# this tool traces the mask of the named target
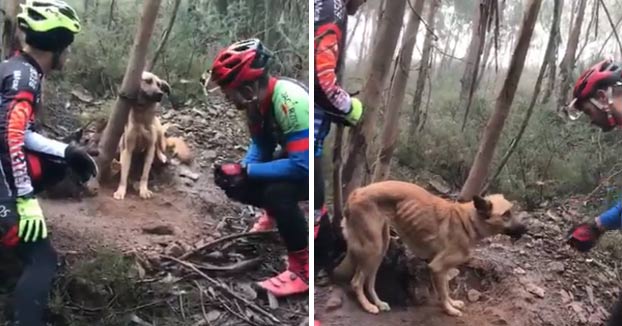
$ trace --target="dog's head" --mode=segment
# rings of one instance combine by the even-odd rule
[[[483,231],[483,236],[491,236],[497,234],[505,234],[510,236],[514,239],[518,239],[528,231],[520,217],[512,213],[513,204],[500,194],[495,194],[484,197],[476,196],[473,199],[473,204],[475,208],[477,216],[477,222],[480,227],[480,232]]]
[[[156,103],[161,101],[164,93],[170,94],[170,85],[164,80],[152,73],[145,70],[142,74],[139,93],[139,103],[145,104]]]

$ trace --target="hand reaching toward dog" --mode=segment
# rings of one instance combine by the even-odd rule
[[[230,199],[239,200],[245,183],[247,179],[246,168],[241,164],[228,162],[228,163],[215,165],[214,172],[214,180],[217,186],[221,188],[227,195]]]
[[[594,221],[589,223],[582,223],[573,227],[568,233],[566,240],[567,243],[576,250],[580,252],[588,252],[595,246],[603,232]]]
[[[86,182],[92,177],[96,177],[98,173],[97,165],[93,158],[84,150],[72,145],[68,145],[65,151],[65,158],[68,164],[72,169],[80,178],[82,182]]]

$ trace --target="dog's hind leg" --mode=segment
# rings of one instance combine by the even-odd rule
[[[373,303],[378,307],[380,311],[390,311],[391,309],[388,303],[381,300],[378,296],[375,290],[375,286],[377,273],[380,266],[388,248],[390,239],[389,226],[386,222],[383,228],[382,234],[383,240],[383,244],[381,253],[377,256],[372,258],[367,261],[369,274],[367,278],[366,287],[369,294],[371,298]]]
[[[154,159],[156,148],[156,132],[152,133],[153,140],[148,149],[146,154],[141,177],[139,185],[139,193],[140,197],[144,199],[148,199],[152,197],[152,192],[148,189],[148,185],[149,173]]]

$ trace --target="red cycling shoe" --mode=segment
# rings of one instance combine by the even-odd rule
[[[256,283],[262,288],[271,293],[276,297],[282,297],[305,293],[309,291],[308,280],[309,265],[308,252],[308,248],[300,251],[288,253],[288,266],[287,270],[276,276],[266,280]]]

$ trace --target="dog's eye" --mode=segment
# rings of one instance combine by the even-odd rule
[[[511,211],[507,210],[509,211],[507,211],[504,213],[502,215],[503,218],[511,218]]]
[[[147,78],[149,79],[145,79],[145,82],[150,85],[151,84],[153,83],[153,79],[151,78]]]

